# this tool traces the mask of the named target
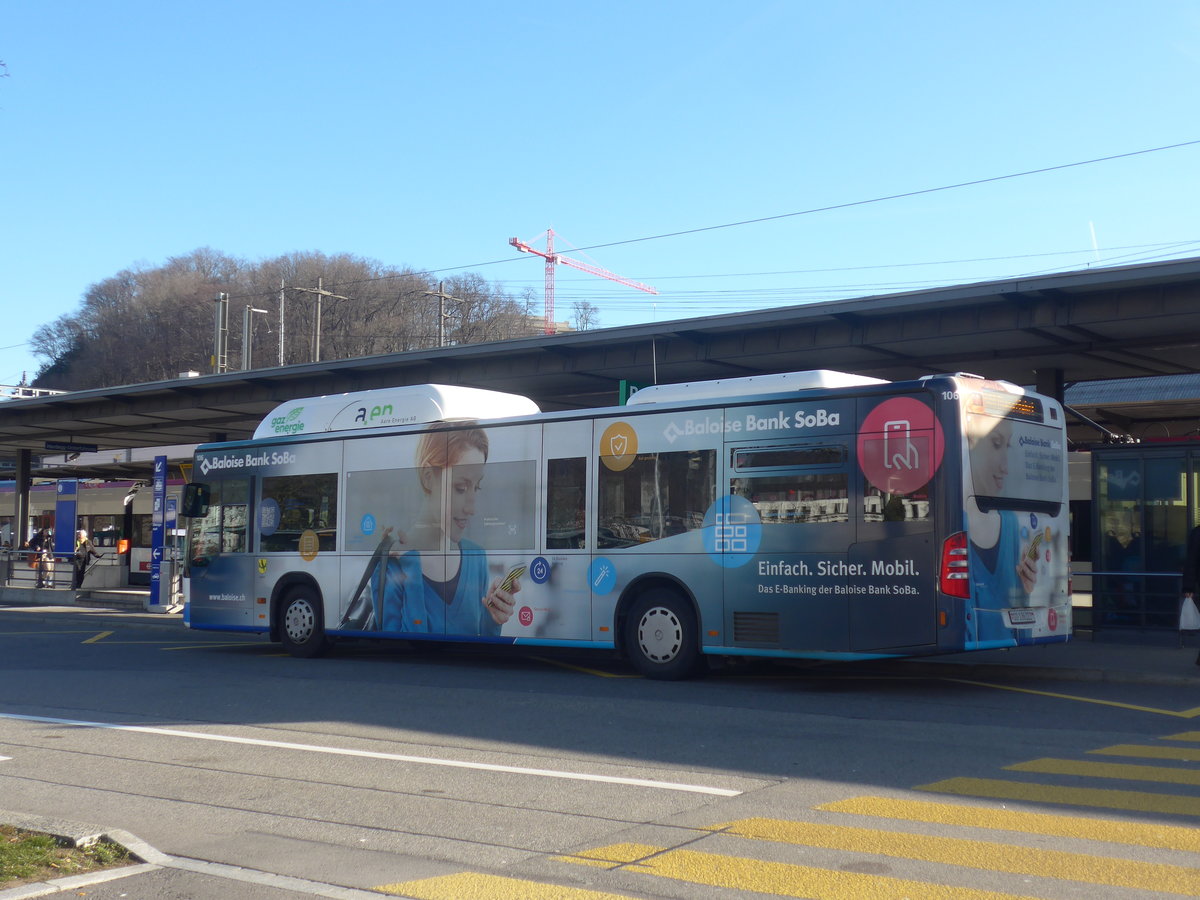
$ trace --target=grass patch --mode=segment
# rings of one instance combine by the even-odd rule
[[[10,826],[0,825],[0,886],[55,879],[130,864],[131,860],[125,848],[113,843],[102,841],[83,847],[68,846],[49,835],[24,831]]]

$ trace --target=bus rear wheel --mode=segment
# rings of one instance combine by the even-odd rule
[[[665,589],[653,589],[635,601],[626,620],[625,650],[635,668],[646,677],[663,680],[679,680],[699,673],[701,657],[695,616],[690,603],[676,592]]]
[[[291,656],[302,658],[313,658],[321,655],[329,648],[329,640],[325,634],[323,615],[320,602],[312,588],[292,588],[284,596],[280,605],[280,634],[283,646]]]

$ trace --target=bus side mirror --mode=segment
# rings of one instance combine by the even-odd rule
[[[211,491],[207,484],[193,482],[185,485],[182,500],[181,516],[196,518],[206,516],[209,510]]]

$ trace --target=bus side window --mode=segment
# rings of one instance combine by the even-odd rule
[[[783,474],[731,479],[731,493],[746,497],[755,506],[764,525],[783,524],[841,523],[849,521],[848,478],[844,472],[806,474]]]
[[[204,516],[190,519],[189,533],[190,561],[192,566],[207,566],[215,556],[224,553],[240,553],[246,550],[249,479],[231,479],[226,481],[216,482],[212,485],[208,509]]]
[[[581,549],[585,547],[586,497],[586,459],[581,457],[547,460],[546,549]]]
[[[871,483],[869,479],[864,479],[863,490],[863,520],[867,522],[928,522],[931,518],[931,506],[929,498],[929,485],[905,495],[884,492]]]
[[[715,500],[717,457],[715,449],[640,454],[627,468],[617,471],[601,466],[599,472],[597,545],[601,548],[620,548],[642,544],[701,528],[705,512]]]
[[[845,468],[848,457],[847,448],[840,444],[800,444],[795,445],[747,447],[734,449],[731,460],[733,467],[741,474],[731,479],[730,493],[744,497],[756,507],[763,525],[790,524],[842,523],[849,522],[849,480]]]
[[[318,550],[331,552],[336,546],[337,514],[337,475],[333,473],[263,477],[260,506],[259,545],[262,552],[297,552],[302,534],[310,531],[316,534]]]

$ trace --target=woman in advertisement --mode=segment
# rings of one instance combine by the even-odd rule
[[[1033,534],[1029,548],[1023,544],[1022,529],[1017,513],[1010,509],[981,508],[980,501],[1004,496],[1008,477],[1013,426],[1011,420],[978,414],[967,416],[967,439],[972,491],[966,502],[970,543],[970,566],[976,610],[976,639],[980,641],[1011,639],[1013,635],[999,610],[1026,605],[1038,579],[1037,548],[1041,535]]]
[[[514,594],[521,590],[517,573],[488,582],[487,551],[464,535],[476,511],[476,498],[482,487],[489,446],[487,434],[480,428],[456,430],[433,430],[422,436],[415,453],[423,499],[418,515],[407,530],[386,529],[385,540],[394,537],[396,545],[383,568],[382,631],[495,636],[514,613]],[[372,594],[378,595],[378,570],[372,579]]]

